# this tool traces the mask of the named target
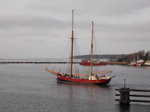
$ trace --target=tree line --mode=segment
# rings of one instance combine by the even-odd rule
[[[143,60],[145,63],[146,60],[150,60],[150,51],[145,52],[144,50],[140,50],[140,51],[129,54],[120,58],[119,57],[117,61],[122,62],[128,62],[128,63],[139,60]]]

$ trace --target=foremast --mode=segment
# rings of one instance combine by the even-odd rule
[[[71,34],[71,39],[70,37],[71,41],[71,50],[70,54],[71,52],[70,57],[70,76],[72,76],[73,72],[73,52],[74,48],[73,50],[74,42],[74,10],[72,10],[72,21]]]

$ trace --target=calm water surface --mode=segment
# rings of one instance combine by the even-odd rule
[[[113,75],[117,76],[112,80],[108,86],[102,86],[104,87],[93,85],[66,84],[57,83],[55,77],[51,75],[44,70],[47,65],[43,64],[5,64],[1,64],[0,67],[0,112],[148,112],[150,109],[150,104],[131,103],[130,107],[120,107],[118,103],[115,100],[115,94],[118,93],[114,90],[117,88],[123,87],[123,83],[124,79],[127,79],[126,84],[127,82],[127,87],[133,88],[146,89],[150,89],[150,68],[141,68],[122,66],[107,66],[106,68],[113,71]],[[88,67],[82,67],[81,71],[88,69]],[[101,67],[96,67],[93,69],[101,69]],[[53,68],[57,67],[55,65]],[[60,66],[65,66],[64,64]]]

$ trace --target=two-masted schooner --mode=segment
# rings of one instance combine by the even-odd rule
[[[74,22],[73,24],[74,20],[74,10],[72,10],[72,27],[71,36],[70,41],[71,39],[71,45],[70,60],[70,73],[56,72],[58,71],[51,70],[47,68],[45,70],[55,75],[56,75],[58,83],[59,82],[69,82],[74,83],[89,84],[108,84],[114,76],[98,75],[102,73],[108,73],[112,71],[101,71],[93,73],[93,46],[94,29],[94,22],[92,22],[92,30],[91,43],[90,47],[91,45],[90,56],[90,72],[89,74],[85,74],[73,73],[73,54],[74,46],[73,48],[74,42]]]

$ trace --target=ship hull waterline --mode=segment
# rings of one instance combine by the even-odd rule
[[[57,82],[71,83],[84,84],[89,84],[102,85],[107,85],[111,80],[112,79],[108,79],[94,80],[81,79],[75,78],[65,77],[61,76],[57,76]]]

